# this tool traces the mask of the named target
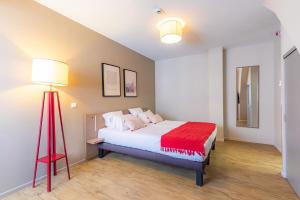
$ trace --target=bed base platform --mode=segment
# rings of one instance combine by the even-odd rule
[[[148,151],[132,148],[116,145],[103,142],[105,143],[102,143],[98,144],[98,158],[102,158],[106,155],[106,151],[110,151],[127,155],[139,158],[158,162],[171,165],[185,168],[195,170],[196,174],[196,185],[201,186],[203,186],[204,182],[203,180],[203,176],[205,172],[205,166],[210,164],[210,158],[211,150],[209,153],[206,159],[202,162],[190,161],[190,160],[175,158],[165,155]],[[211,149],[214,150],[215,148],[215,140],[214,141]]]

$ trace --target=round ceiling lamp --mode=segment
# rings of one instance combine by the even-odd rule
[[[185,25],[185,23],[182,19],[175,17],[170,17],[162,20],[157,24],[157,28],[159,29],[160,33],[161,42],[163,43],[170,44],[177,43],[182,40],[182,32]]]

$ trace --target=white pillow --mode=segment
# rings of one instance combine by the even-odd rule
[[[118,116],[123,115],[122,111],[116,111],[114,112],[109,112],[105,113],[102,115],[105,121],[105,126],[108,127],[113,127],[112,120],[113,120],[113,116],[120,115]]]
[[[137,118],[131,114],[127,114],[125,115],[113,115],[111,118],[111,124],[110,128],[112,128],[116,130],[123,131],[129,130],[130,128],[126,123],[127,120],[136,120]]]
[[[125,120],[125,115],[113,115],[111,119],[112,119],[111,125],[110,129],[111,128],[121,131],[125,131],[129,129],[127,125],[126,127]]]
[[[154,115],[151,110],[148,110],[148,111],[140,113],[138,113],[138,117],[142,122],[143,120],[144,124],[148,124],[151,123],[150,117]]]
[[[144,111],[139,107],[135,108],[132,108],[128,109],[131,114],[135,116],[138,116],[138,113],[142,113]]]
[[[142,113],[138,113],[138,116],[137,117],[145,124],[149,124],[151,122],[149,118],[146,116],[144,112]]]
[[[123,115],[124,122],[125,121],[129,119],[136,119],[136,117],[134,115],[130,114],[127,114]]]

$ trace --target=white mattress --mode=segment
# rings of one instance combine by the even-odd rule
[[[139,149],[162,154],[177,158],[200,162],[204,161],[208,153],[211,148],[213,142],[216,137],[217,131],[217,127],[213,133],[204,144],[206,156],[204,157],[196,153],[190,156],[189,155],[181,154],[174,152],[167,152],[161,151],[160,144],[160,140],[162,135],[177,127],[187,122],[180,121],[169,121],[167,120],[156,124],[151,124],[144,128],[134,131],[120,131],[110,128],[103,128],[98,131],[98,137],[104,138],[104,142],[117,145]]]

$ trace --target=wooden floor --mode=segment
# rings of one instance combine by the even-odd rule
[[[271,146],[227,141],[224,143],[217,143],[216,150],[212,155],[211,165],[207,168],[205,178],[205,185],[201,188],[195,185],[194,175],[193,171],[155,163],[113,153],[110,154],[103,159],[95,159],[72,168],[71,172],[72,177],[71,181],[67,181],[65,172],[60,173],[54,180],[53,192],[49,193],[46,192],[46,185],[44,180],[35,190],[29,187],[4,198],[6,200],[25,200],[29,199],[40,200],[92,200],[101,199],[105,200],[109,199],[136,200],[146,199],[157,200],[189,200],[193,199],[206,200],[223,200],[227,199],[244,200],[270,200],[274,199],[289,200],[298,199],[286,180],[282,178],[280,174],[281,168],[281,157],[277,150]]]

